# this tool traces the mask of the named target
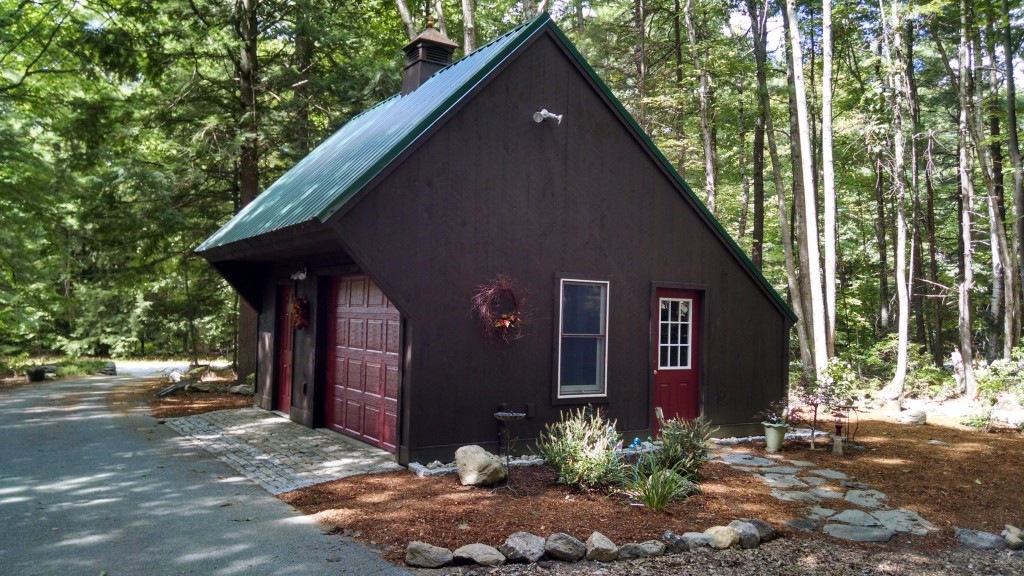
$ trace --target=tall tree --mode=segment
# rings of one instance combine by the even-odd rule
[[[822,81],[822,185],[824,200],[823,213],[825,303],[826,311],[826,339],[829,357],[834,356],[834,349],[836,314],[837,232],[836,228],[837,212],[837,201],[835,185],[833,142],[833,51],[831,0],[823,0],[822,27],[822,60],[823,64]]]
[[[801,173],[804,184],[804,222],[808,258],[807,267],[810,290],[814,367],[816,375],[820,378],[827,367],[828,359],[826,336],[824,302],[821,277],[816,203],[812,185],[814,181],[811,163],[813,153],[810,142],[810,131],[803,68],[802,50],[794,0],[786,0],[786,17],[789,23],[789,38],[792,54],[798,128],[798,141],[801,154]]]
[[[701,47],[698,43],[697,29],[694,23],[695,10],[693,0],[686,0],[683,12],[691,58],[699,76],[699,99],[702,141],[704,153],[705,193],[707,207],[713,215],[716,210],[717,174],[717,156],[715,144],[712,133],[710,72],[701,53]],[[641,2],[644,0],[635,0]]]
[[[978,393],[973,370],[973,352],[971,318],[971,292],[974,283],[973,268],[973,249],[971,223],[973,196],[973,184],[972,173],[973,163],[971,137],[969,129],[969,103],[968,79],[972,60],[970,55],[969,37],[971,22],[969,15],[969,4],[967,0],[960,0],[960,36],[958,52],[959,67],[958,96],[959,115],[958,132],[959,163],[958,168],[961,192],[961,233],[963,244],[962,254],[964,265],[958,292],[960,351],[962,359],[962,374],[961,391],[972,398]]]
[[[1009,12],[1008,0],[1001,0],[1001,16],[1000,21],[1006,86],[1008,151],[1013,169],[1013,230],[1014,252],[1020,279],[1018,286],[1024,289],[1024,169],[1018,139],[1017,108],[1014,72],[1014,54]]]
[[[476,50],[475,4],[475,0],[462,0],[463,22],[463,31],[464,41],[463,48],[465,54],[469,54]]]

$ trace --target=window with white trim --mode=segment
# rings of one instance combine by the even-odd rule
[[[560,291],[558,379],[558,397],[606,396],[608,291],[609,282],[562,279],[560,283]]]
[[[693,304],[692,299],[667,298],[659,298],[660,313],[659,324],[659,369],[689,369],[691,365],[692,311]]]

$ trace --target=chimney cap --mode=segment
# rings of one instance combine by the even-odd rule
[[[427,22],[427,27],[417,38],[410,42],[407,48],[415,44],[423,42],[428,42],[449,47],[453,49],[458,48],[459,45],[451,40],[445,35],[434,28],[435,22],[433,16],[429,16]]]

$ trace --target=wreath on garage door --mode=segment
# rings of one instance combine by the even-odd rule
[[[303,297],[296,298],[293,298],[291,303],[293,324],[294,329],[301,330],[309,325],[309,302],[307,298]]]

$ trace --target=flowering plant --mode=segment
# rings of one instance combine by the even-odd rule
[[[790,409],[785,399],[773,401],[765,410],[759,412],[754,415],[755,418],[760,418],[765,425],[784,426],[788,426],[790,415]]]

